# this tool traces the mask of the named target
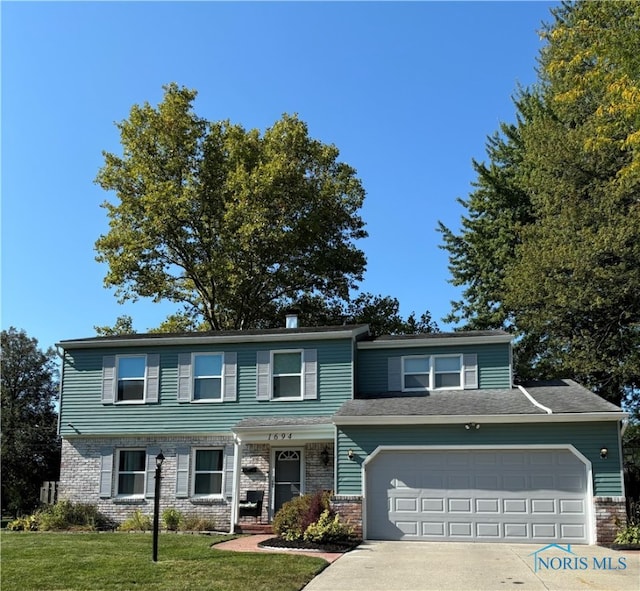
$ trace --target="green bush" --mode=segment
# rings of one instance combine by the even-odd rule
[[[174,508],[166,508],[162,513],[162,520],[167,530],[173,531],[177,531],[183,518],[182,513],[178,510]]]
[[[98,511],[97,506],[89,504],[79,503],[75,504],[67,500],[62,500],[53,505],[44,508],[29,516],[24,516],[9,523],[8,528],[13,530],[34,531],[70,530],[83,531],[95,531],[115,528],[115,523]]]
[[[316,522],[309,525],[305,532],[303,537],[305,541],[321,544],[341,542],[346,542],[353,539],[354,533],[351,527],[341,521],[339,515],[333,514],[328,509],[324,511]]]
[[[192,514],[184,517],[180,524],[181,531],[216,531],[216,523],[215,518],[203,516],[196,514]]]
[[[283,504],[281,508],[274,517],[273,524],[273,529],[277,536],[288,541],[293,541],[302,539],[307,528],[318,520],[324,511],[328,511],[332,514],[329,504],[330,493],[322,491],[320,491],[312,495],[304,495],[297,497]]]
[[[311,495],[302,495],[291,500],[283,504],[279,511],[275,515],[273,521],[273,530],[276,535],[281,538],[290,541],[301,539],[304,533],[302,522],[308,511],[311,503]]]
[[[640,544],[640,523],[635,525],[629,525],[620,530],[616,536],[614,543],[619,544]]]
[[[23,516],[9,522],[6,528],[11,531],[37,531],[39,523],[38,522],[38,514],[33,514],[31,515]]]
[[[140,509],[136,509],[118,528],[121,531],[148,531],[152,529],[152,525],[151,518],[147,515],[143,514]]]
[[[67,500],[63,500],[43,510],[39,514],[39,529],[43,531],[56,530],[73,530],[92,531],[109,529],[113,529],[115,525],[111,520],[99,512],[96,505],[80,503],[75,504]]]

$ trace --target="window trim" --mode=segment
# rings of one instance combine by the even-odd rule
[[[134,447],[136,448],[116,448],[116,458],[114,474],[115,474],[115,498],[138,499],[142,499],[146,497],[147,477],[147,450],[143,448]],[[121,472],[120,467],[120,458],[122,452],[142,452],[144,455],[144,466],[142,471],[128,471]],[[142,489],[142,493],[137,494],[123,493],[120,490],[120,474],[137,474],[141,472],[144,477]]]
[[[305,368],[304,349],[279,349],[270,351],[269,377],[270,391],[270,399],[273,401],[300,401],[304,400],[305,388]],[[298,396],[276,397],[274,395],[274,377],[286,377],[288,376],[299,376],[300,380],[300,392]],[[276,374],[274,370],[275,366],[274,358],[277,354],[290,354],[297,353],[300,357],[300,374]]]
[[[415,392],[436,391],[459,390],[464,390],[464,372],[465,370],[463,354],[454,354],[420,355],[407,355],[401,357],[401,380],[402,392]],[[418,358],[429,359],[429,386],[425,388],[405,388],[405,359],[415,359]],[[435,387],[436,374],[453,374],[453,371],[445,372],[442,371],[436,372],[436,360],[441,358],[457,358],[460,362],[460,366],[458,371],[459,379],[459,386],[453,387]],[[411,373],[407,375],[427,375],[424,373],[417,374]]]
[[[189,475],[191,480],[189,490],[190,494],[190,498],[197,499],[220,499],[224,498],[225,488],[225,452],[224,447],[218,446],[207,447],[207,446],[191,447],[190,462],[191,466]],[[198,473],[221,474],[220,489],[220,493],[196,494],[195,490],[196,482],[196,476]],[[222,456],[222,466],[220,470],[210,471],[197,471],[197,451],[219,451]]]
[[[139,404],[145,404],[147,400],[148,384],[147,386],[148,372],[148,361],[147,354],[122,354],[116,355],[115,362],[115,381],[114,404],[122,405]],[[141,399],[137,400],[119,400],[119,383],[121,379],[119,376],[119,363],[121,359],[126,359],[129,358],[144,358],[144,374],[142,378],[143,386],[143,395]],[[121,378],[124,380],[131,380],[131,378]],[[136,382],[140,380],[140,378],[135,378]]]
[[[223,352],[198,351],[191,354],[191,362],[190,391],[190,402],[197,404],[208,404],[212,403],[217,404],[224,402],[225,386],[225,353]],[[220,397],[217,399],[195,399],[195,393],[196,389],[195,386],[196,380],[195,361],[197,356],[220,356],[221,360],[220,385]],[[208,377],[219,377],[217,376],[205,376]]]
[[[405,383],[405,375],[427,375],[428,377],[429,386],[431,385],[431,375],[433,367],[430,355],[410,355],[401,357],[401,368],[402,390],[404,392],[408,392],[425,391],[431,389],[428,387],[426,388],[406,388]],[[407,373],[405,370],[405,359],[427,359],[429,366],[428,372],[422,372],[418,373],[414,372]]]
[[[445,354],[441,355],[433,355],[433,382],[432,380],[433,390],[464,390],[464,360],[462,354]],[[457,358],[459,361],[459,368],[458,372],[459,380],[459,385],[456,387],[445,387],[435,388],[435,379],[437,374],[441,375],[446,374],[453,374],[456,372],[450,371],[442,371],[436,372],[436,358]]]

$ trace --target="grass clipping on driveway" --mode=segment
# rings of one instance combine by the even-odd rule
[[[152,563],[152,536],[148,534],[111,533],[87,534],[3,532],[1,539],[1,591],[128,591],[134,589],[149,591],[274,591],[298,591],[328,564],[323,559],[297,555],[245,553],[211,549],[211,544],[230,539],[224,536],[161,534],[159,540],[158,563]]]

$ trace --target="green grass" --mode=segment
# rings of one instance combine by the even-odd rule
[[[327,565],[323,559],[290,554],[248,553],[212,549],[210,544],[230,538],[226,536],[160,534],[158,563],[152,563],[152,536],[147,534],[113,533],[87,534],[4,532],[1,537],[1,591],[129,591],[298,591]]]

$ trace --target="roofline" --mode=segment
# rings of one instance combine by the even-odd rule
[[[485,423],[496,424],[516,423],[567,422],[618,421],[628,418],[629,414],[625,412],[596,412],[592,413],[576,413],[532,414],[470,415],[390,415],[368,416],[333,416],[333,422],[337,425],[407,425],[430,424],[451,424],[473,422],[479,424]]]
[[[506,334],[491,335],[465,336],[464,337],[452,336],[431,337],[422,339],[418,338],[385,340],[361,341],[357,343],[357,349],[387,349],[412,348],[429,346],[456,345],[468,345],[498,343],[511,343],[514,336]]]
[[[274,342],[316,340],[334,340],[346,338],[353,338],[369,332],[368,324],[349,329],[330,331],[319,331],[292,332],[290,328],[288,332],[274,332],[258,334],[240,331],[236,333],[220,335],[212,334],[193,334],[146,337],[125,338],[121,337],[111,339],[107,337],[103,339],[94,338],[62,341],[55,344],[65,350],[78,349],[128,347],[143,346],[206,345],[213,344]]]

